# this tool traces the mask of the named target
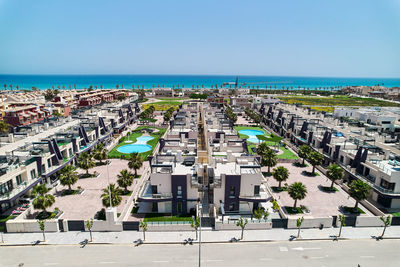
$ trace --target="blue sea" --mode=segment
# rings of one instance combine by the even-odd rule
[[[140,87],[148,88],[157,87],[182,87],[203,86],[207,88],[217,85],[219,87],[224,83],[230,82],[233,83],[238,79],[238,84],[244,87],[258,88],[279,89],[285,88],[294,89],[302,88],[317,89],[321,88],[326,89],[336,88],[346,86],[357,86],[361,85],[370,86],[379,84],[388,87],[400,86],[400,78],[348,78],[316,77],[265,76],[237,76],[197,75],[0,75],[0,89],[4,90],[4,85],[7,85],[7,89],[10,89],[9,85],[12,84],[14,90],[18,84],[19,89],[32,89],[33,86],[39,89],[49,89],[53,86],[67,89],[76,87],[78,89],[87,88],[92,85],[93,87],[102,85],[105,88],[115,88],[117,84],[125,88]]]

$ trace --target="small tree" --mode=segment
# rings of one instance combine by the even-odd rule
[[[368,184],[360,180],[356,180],[352,182],[349,187],[349,195],[355,199],[356,201],[356,203],[354,207],[354,211],[357,212],[358,210],[358,205],[360,201],[367,199],[369,195],[371,190],[371,186]]]
[[[117,182],[120,187],[124,188],[125,193],[129,192],[128,191],[127,187],[132,185],[134,178],[133,174],[127,170],[125,169],[123,170],[121,170],[120,174],[117,175]]]
[[[137,153],[134,153],[130,154],[130,159],[128,163],[128,166],[131,170],[132,168],[135,172],[135,177],[138,177],[137,170],[141,168],[143,164],[143,160],[139,154]]]
[[[344,215],[339,215],[340,227],[339,233],[338,236],[339,238],[341,235],[343,225],[344,226],[346,226],[345,221],[346,219]]]
[[[315,174],[315,167],[321,164],[322,164],[323,160],[323,156],[319,153],[315,151],[314,151],[309,154],[308,160],[313,167],[312,172],[312,174],[316,175]]]
[[[296,222],[297,228],[298,226],[298,231],[297,238],[299,238],[300,234],[301,226],[303,222],[304,218],[305,217],[300,217],[302,218],[298,218]]]
[[[198,229],[200,226],[200,219],[198,217],[194,217],[194,215],[191,220],[191,227],[195,229],[196,235],[196,241],[198,238]]]
[[[98,143],[95,148],[93,154],[94,152],[93,158],[94,156],[94,159],[98,160],[101,165],[104,163],[102,161],[108,158],[108,151],[105,149],[103,144],[102,143]]]
[[[327,176],[332,182],[330,187],[332,191],[332,188],[333,190],[334,181],[342,179],[343,175],[343,169],[336,164],[331,164],[328,168],[327,172]]]
[[[92,155],[86,152],[85,152],[81,154],[80,154],[78,158],[78,166],[83,169],[86,170],[86,175],[89,175],[89,169],[95,167],[95,163],[93,160],[93,159]]]
[[[109,184],[109,185],[107,188],[103,189],[103,193],[101,196],[103,205],[106,207],[110,207],[110,205],[114,207],[119,205],[120,204],[122,200],[121,196],[122,194],[122,190],[118,187],[115,186],[115,184]],[[111,199],[111,203],[110,204],[110,199]]]
[[[281,182],[282,182],[286,181],[289,177],[289,173],[288,169],[282,166],[276,167],[278,168],[273,169],[273,176],[275,180],[279,182],[279,189],[281,189]]]
[[[277,163],[277,157],[274,151],[268,147],[268,149],[264,149],[260,150],[262,151],[260,155],[261,157],[261,165],[263,166],[267,166],[268,168],[268,173],[270,173],[270,168],[275,166]],[[259,147],[266,143],[264,142],[259,146]]]
[[[42,231],[43,237],[43,242],[47,241],[46,240],[45,235],[45,221],[43,220],[37,220],[37,221],[39,225],[40,230]]]
[[[305,166],[305,159],[307,159],[312,150],[308,145],[302,145],[299,149],[298,154],[300,158],[302,158],[303,162],[302,160],[302,165]]]
[[[380,237],[382,239],[385,233],[387,227],[390,226],[391,222],[391,217],[390,215],[386,217],[385,216],[381,216],[380,219],[384,224],[384,228],[382,233]]]
[[[307,191],[306,187],[303,183],[299,182],[295,182],[288,187],[288,194],[289,194],[291,198],[295,200],[294,204],[293,209],[296,209],[297,201],[300,200],[304,199],[306,197]]]
[[[243,217],[240,217],[236,224],[237,226],[241,228],[241,236],[240,240],[244,239],[243,238],[243,236],[244,230],[248,222],[248,220],[247,219],[243,219]]]
[[[60,179],[60,183],[65,186],[68,186],[70,192],[72,190],[71,186],[75,184],[78,180],[78,174],[75,167],[71,165],[66,165],[61,171]]]
[[[86,226],[89,231],[90,235],[90,242],[94,241],[93,240],[92,235],[93,219],[92,217],[91,219],[86,221]]]
[[[261,207],[257,207],[259,208],[253,211],[253,213],[255,218],[258,219],[259,223],[263,217],[264,211]]]
[[[263,214],[263,218],[266,222],[270,214],[268,211],[269,210],[264,210]]]
[[[148,225],[146,221],[142,220],[140,222],[140,228],[142,228],[143,234],[143,239],[145,242],[145,233],[148,229]]]

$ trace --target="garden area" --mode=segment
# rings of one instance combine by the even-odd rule
[[[299,159],[297,155],[287,148],[285,144],[279,143],[282,139],[281,137],[272,135],[260,127],[239,126],[235,126],[235,129],[238,133],[240,138],[247,139],[248,146],[248,150],[249,154],[257,154],[254,151],[257,147],[259,143],[263,143],[264,142],[268,144],[268,146],[273,147],[281,151],[277,156],[278,159],[294,159],[292,160]]]
[[[358,97],[342,96],[341,95],[328,97],[314,96],[292,95],[294,96],[279,96],[278,98],[288,104],[300,105],[309,106],[315,110],[329,112],[333,112],[335,106],[366,106],[389,107],[400,107],[400,104],[392,102],[371,98]]]
[[[146,213],[145,216],[144,221],[147,222],[191,222],[192,220],[192,215],[179,215],[171,216],[170,214],[152,213]]]
[[[143,145],[147,145],[151,147],[150,150],[142,152],[136,150],[142,158],[142,159],[146,160],[149,155],[152,155],[153,151],[157,144],[159,139],[163,136],[166,131],[166,128],[157,128],[150,126],[140,126],[134,130],[126,136],[119,139],[119,143],[109,152],[108,157],[111,158],[121,158],[130,159],[130,153],[124,153],[119,151],[126,151],[120,148],[124,146],[128,146],[141,145],[140,149]],[[140,137],[145,137],[143,133],[149,133],[146,139],[142,139],[145,141],[141,141]],[[140,142],[138,142],[138,137],[139,139]],[[152,139],[148,138],[151,137]]]
[[[182,102],[183,101],[177,100],[161,100],[163,101],[154,102],[150,103],[142,104],[143,109],[146,109],[150,107],[150,106],[154,106],[156,112],[157,111],[167,111],[170,107],[174,108],[174,110],[177,110],[180,104],[181,106]]]

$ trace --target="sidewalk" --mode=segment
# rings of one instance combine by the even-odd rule
[[[244,238],[241,242],[258,242],[281,241],[288,241],[291,236],[297,236],[297,229],[273,229],[269,230],[244,230]],[[143,238],[143,233],[136,231],[126,231],[122,232],[93,232],[93,244],[134,244],[134,241]],[[186,238],[195,238],[195,231],[190,232],[146,232],[146,239],[145,244],[169,244],[183,243]],[[90,238],[89,232],[58,232],[56,233],[46,233],[46,240],[45,244],[61,245],[70,244],[78,244]],[[384,227],[343,227],[341,239],[369,239],[381,235]],[[32,245],[43,239],[42,233],[7,233],[3,235],[5,243],[0,245]],[[225,231],[212,231],[208,229],[202,232],[202,242],[207,243],[220,243],[229,242],[233,238],[240,238],[241,230]],[[316,229],[307,229],[301,230],[300,240],[328,240],[339,233],[339,228],[326,228],[322,230]],[[386,229],[385,238],[392,238],[400,239],[400,226],[391,226]]]

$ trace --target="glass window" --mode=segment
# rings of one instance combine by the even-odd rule
[[[23,176],[20,175],[16,176],[16,181],[17,185],[20,185],[22,182],[22,177]]]
[[[179,186],[177,188],[177,195],[178,197],[182,197],[182,188],[183,187]]]
[[[0,185],[0,195],[2,195],[7,194],[13,190],[13,184],[12,180],[11,180],[7,181],[7,182]]]
[[[30,171],[31,179],[37,178],[36,177],[36,169],[35,171],[34,169]]]
[[[255,185],[254,188],[254,196],[259,196],[260,194],[260,186],[259,185]]]
[[[177,202],[177,211],[178,213],[182,213],[182,202]]]
[[[229,197],[232,197],[230,198],[235,197],[235,187],[233,186],[231,186],[229,192]]]
[[[381,186],[386,189],[391,190],[393,191],[395,186],[395,183],[390,183],[387,181],[383,179],[381,181]]]

